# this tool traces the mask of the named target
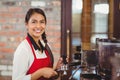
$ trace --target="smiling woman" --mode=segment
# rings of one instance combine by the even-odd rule
[[[53,60],[53,56],[51,51],[48,45],[48,43],[46,37],[45,30],[46,26],[46,22],[47,22],[45,14],[43,10],[38,8],[30,8],[27,13],[25,18],[25,22],[27,29],[27,35],[25,40],[23,40],[17,48],[14,54],[13,65],[13,71],[12,80],[54,80],[55,76],[56,76],[59,74],[54,70],[59,68],[62,64],[62,59],[60,58],[57,65],[56,65],[55,69],[53,69],[53,65],[54,61]],[[21,59],[22,57],[22,61]]]
[[[60,30],[61,30],[60,25],[60,21],[61,13],[60,15],[61,4],[60,6],[61,2],[60,0],[0,0],[0,80],[12,80],[11,77],[12,73],[13,61],[13,54],[16,48],[19,44],[26,36],[27,31],[26,30],[27,27],[25,27],[24,20],[26,11],[30,8],[34,7],[43,8],[41,9],[45,11],[47,17],[47,26],[48,26],[46,30],[47,38],[50,46],[53,46],[51,47],[55,60],[54,64],[57,64],[58,58],[59,60],[60,50],[60,42],[61,44],[60,37]],[[54,36],[53,38],[53,34],[55,34]],[[57,13],[57,16],[53,16],[56,15]],[[57,47],[55,46],[56,44],[57,46]]]
[[[29,34],[38,42],[36,39],[40,40],[39,39],[41,34],[42,35],[44,33],[46,25],[46,22],[43,15],[36,13],[34,13],[31,17],[29,21],[27,22],[26,23],[27,29]]]

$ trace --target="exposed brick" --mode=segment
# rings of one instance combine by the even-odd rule
[[[59,48],[60,47],[60,43],[57,43],[52,46],[55,46],[55,48]]]
[[[47,37],[49,37],[53,38],[54,37],[54,39],[59,37],[61,35],[59,34],[61,33],[57,32],[52,31],[54,32],[49,32],[47,33]],[[53,36],[53,35],[54,35],[55,36]]]
[[[10,76],[0,76],[0,80],[12,80],[12,77]]]
[[[5,47],[6,45],[6,43],[4,42],[0,42],[0,47]]]
[[[22,37],[18,36],[15,38],[16,43],[18,41],[19,42],[23,40],[24,39],[26,38],[23,36],[24,37],[20,36]]]
[[[55,6],[60,6],[61,5],[60,1],[52,1],[52,5]]]
[[[2,54],[0,54],[0,60],[4,59],[6,57]]]
[[[21,31],[0,31],[0,35],[2,35],[3,37],[3,35],[8,37],[9,36],[15,35],[13,36],[18,35],[22,34],[21,33]]]
[[[59,58],[61,56],[56,57],[55,54],[57,55],[61,55],[58,53],[60,53],[60,49],[52,49],[53,53],[55,57],[55,58]]]
[[[1,68],[0,73],[0,80],[12,80],[11,77],[12,64],[13,54],[15,50],[19,44],[24,38],[25,40],[26,31],[27,33],[25,26],[24,28],[25,24],[24,21],[25,15],[27,11],[31,7],[31,1],[33,0],[15,0],[9,1],[5,0],[3,1],[4,0],[0,1],[0,34],[0,65],[4,65],[7,66],[7,69],[3,68]],[[46,6],[40,7],[45,11],[47,18],[47,30],[46,30],[48,42],[49,42],[51,47],[52,47],[52,50],[55,60],[60,56],[60,24],[60,16],[61,18],[60,9],[61,1],[59,0],[55,1],[45,0],[41,0],[46,2]],[[6,5],[7,4],[9,5]],[[58,16],[55,16],[56,15]],[[55,62],[56,64],[56,61]]]
[[[0,64],[3,64],[3,65],[11,65],[12,64],[12,60],[8,59],[5,58],[0,60]],[[10,56],[10,58],[13,58]],[[11,54],[12,55],[12,54]]]
[[[7,22],[7,20],[2,18],[2,20],[0,17],[0,23],[2,23],[2,24]]]
[[[20,35],[21,33],[21,31],[9,31],[9,35]]]
[[[4,76],[11,76],[12,75],[12,71],[1,71],[1,75]]]
[[[8,65],[8,70],[11,71],[12,71],[12,65]]]
[[[57,31],[56,32],[60,30],[60,25],[51,25],[53,26],[49,26],[48,25],[47,30]]]
[[[14,17],[21,18],[23,18],[24,20],[25,14],[21,13],[18,14],[15,14]]]
[[[2,26],[3,31],[4,30],[13,29],[13,26],[9,26],[5,25],[7,26]]]
[[[8,12],[3,12],[5,13],[0,13],[0,16],[6,18],[12,18],[13,16],[13,14],[8,14]]]
[[[7,70],[7,66],[5,65],[0,65],[0,70]]]
[[[14,52],[14,49],[10,48],[0,48],[0,53],[10,53]]]
[[[21,4],[21,6],[27,6],[27,8],[30,4],[30,1],[22,1]]]
[[[7,7],[0,7],[0,12],[7,12],[8,11]]]
[[[56,36],[54,36],[50,37],[52,36],[48,37],[49,42],[55,44],[56,43],[60,43],[61,38],[60,40],[60,38]]]
[[[20,6],[15,6],[13,7],[9,7],[8,10],[10,12],[17,12],[18,13],[23,11],[23,8]]]

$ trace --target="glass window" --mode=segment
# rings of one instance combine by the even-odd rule
[[[106,3],[99,3],[101,2],[94,4],[93,7],[93,12],[92,16],[93,14],[92,27],[92,32],[91,43],[93,44],[92,47],[94,48],[95,47],[96,39],[97,38],[108,38],[108,33],[107,35],[108,31],[108,20],[109,8],[109,4],[105,2]]]
[[[82,9],[83,5],[82,0],[72,0],[72,47],[77,46],[79,46],[81,41],[80,38],[80,33],[81,29],[80,31],[81,27],[81,17]]]

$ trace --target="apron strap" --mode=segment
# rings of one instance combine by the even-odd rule
[[[53,67],[54,59],[54,58],[51,50],[47,43],[45,44],[45,48],[48,52],[48,53],[50,56],[51,62]]]
[[[35,53],[33,48],[32,45],[32,44],[28,36],[27,35],[26,39],[28,42],[31,48],[35,59],[36,59]]]
[[[51,50],[47,43],[45,45],[45,49],[47,50],[50,57],[51,63],[53,67],[54,62],[54,58]],[[32,44],[28,36],[26,38],[28,42],[29,43],[31,48],[32,48],[32,52],[33,52],[35,58],[36,58],[32,45]]]

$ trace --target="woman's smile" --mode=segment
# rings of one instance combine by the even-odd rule
[[[44,16],[40,14],[36,13],[34,13],[31,17],[28,23],[27,24],[28,32],[34,39],[34,37],[38,37],[38,38],[42,35],[45,30],[46,24]]]
[[[32,29],[37,33],[39,33],[43,31],[39,29]]]

